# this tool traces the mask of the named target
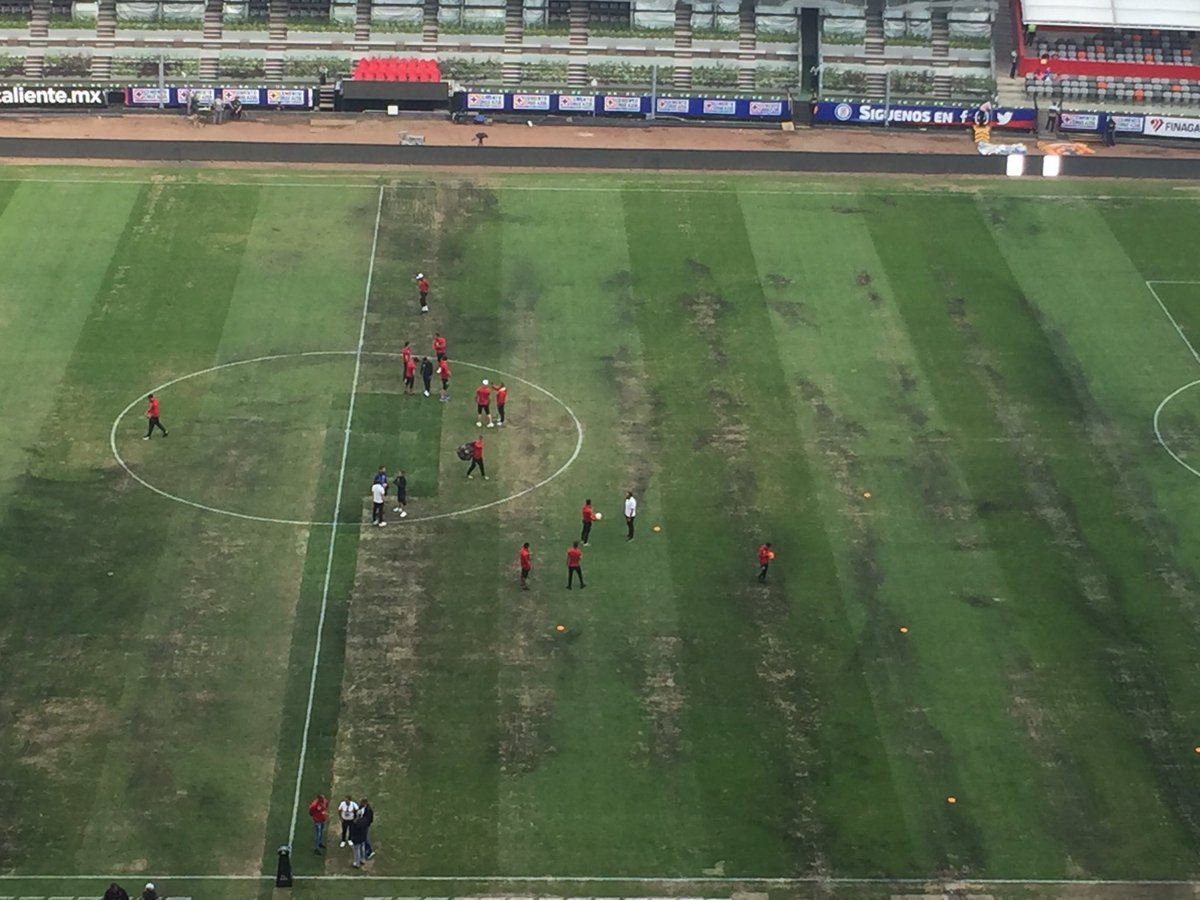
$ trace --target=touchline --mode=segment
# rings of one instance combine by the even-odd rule
[[[13,87],[0,89],[0,105],[65,104],[94,104],[103,105],[105,97],[104,89],[75,89],[67,90],[55,88],[41,88],[31,89],[18,85]]]

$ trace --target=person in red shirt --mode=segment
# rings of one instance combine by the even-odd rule
[[[442,393],[440,399],[443,402],[448,402],[450,398],[448,390],[450,381],[451,373],[447,358],[442,357],[439,361],[438,366],[438,374],[442,381]]]
[[[428,312],[428,307],[427,298],[430,287],[429,282],[423,273],[418,273],[416,280],[419,293],[419,299],[422,313]]]
[[[586,587],[583,577],[581,562],[583,554],[578,542],[574,542],[567,552],[568,582],[567,589],[571,590],[575,576],[578,576],[579,582],[581,589]]]
[[[766,582],[769,565],[775,556],[774,552],[771,548],[771,542],[766,542],[760,546],[758,553],[758,559],[761,569],[757,580],[761,583]]]
[[[329,804],[328,799],[322,794],[318,794],[311,802],[308,809],[308,813],[314,824],[314,853],[320,854],[325,847],[324,840],[324,833]]]
[[[473,471],[478,468],[484,480],[489,480],[485,471],[483,453],[483,440],[481,435],[472,444],[472,461],[467,473],[467,479],[473,478]]]
[[[433,342],[433,348],[436,357],[439,361],[447,358],[447,343],[445,338],[440,333],[436,333]]]
[[[588,546],[590,533],[594,517],[591,498],[587,498],[582,508],[582,528],[580,540],[583,546]]]
[[[477,411],[477,418],[476,427],[480,427],[485,418],[488,428],[494,427],[490,411],[491,389],[487,379],[483,379],[476,391]]]
[[[531,558],[530,544],[526,541],[519,550],[520,584],[521,590],[529,590],[527,582],[532,567]]]
[[[406,366],[408,360],[412,358],[412,352],[409,341],[405,341],[402,348],[402,364]]]
[[[496,401],[498,416],[497,426],[503,426],[505,423],[505,406],[507,399],[507,390],[506,385],[502,382],[497,383],[496,397]]]
[[[160,420],[160,409],[159,400],[152,393],[148,397],[148,408],[146,412],[146,416],[148,420],[148,426],[147,433],[143,440],[150,440],[156,426],[162,433],[164,438],[168,436],[168,433]]]
[[[416,368],[416,362],[409,354],[404,361],[404,393],[412,395],[415,392],[414,387]]]

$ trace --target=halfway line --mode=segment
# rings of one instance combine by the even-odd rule
[[[320,610],[316,633],[312,667],[296,778],[292,813],[288,836],[288,847],[292,845],[296,831],[302,784],[307,752],[323,636],[335,550],[338,523],[351,434],[351,427],[360,373],[367,320],[385,188],[381,186],[379,191],[369,264],[364,294],[352,384],[346,421],[334,510],[331,523],[327,562],[323,582]]]

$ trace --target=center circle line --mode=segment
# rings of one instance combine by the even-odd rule
[[[172,501],[203,511],[243,520],[264,523],[306,527],[363,527],[364,522],[340,522],[288,519],[248,514],[200,503],[174,494],[159,487],[134,472],[119,452],[117,445],[117,433],[123,418],[141,402],[146,394],[158,393],[178,383],[226,369],[259,363],[307,357],[355,356],[356,350],[329,350],[267,355],[215,365],[171,379],[141,394],[127,405],[115,418],[110,429],[110,449],[115,460],[130,477],[150,491]],[[397,522],[402,524],[458,517],[509,503],[543,487],[564,473],[578,458],[584,441],[584,426],[568,404],[549,390],[520,376],[492,367],[457,359],[454,364],[495,374],[525,385],[543,394],[563,408],[574,424],[577,438],[572,454],[557,470],[537,483],[502,498],[462,509],[426,515],[410,515]],[[363,351],[361,355],[396,358],[403,354],[384,351]]]

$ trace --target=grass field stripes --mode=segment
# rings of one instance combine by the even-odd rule
[[[1166,316],[1196,361],[1200,363],[1200,354],[1184,331],[1176,317],[1172,314],[1156,289],[1156,285],[1200,285],[1200,281],[1176,281],[1146,280],[1145,284],[1162,311]]]
[[[319,665],[333,569],[339,518],[342,504],[347,462],[350,447],[351,429],[360,374],[378,243],[385,188],[381,187],[379,191],[355,357],[355,363],[346,420],[326,562],[305,715],[296,774],[295,787],[288,838],[289,846],[294,841],[301,802],[301,792],[319,670]]]

